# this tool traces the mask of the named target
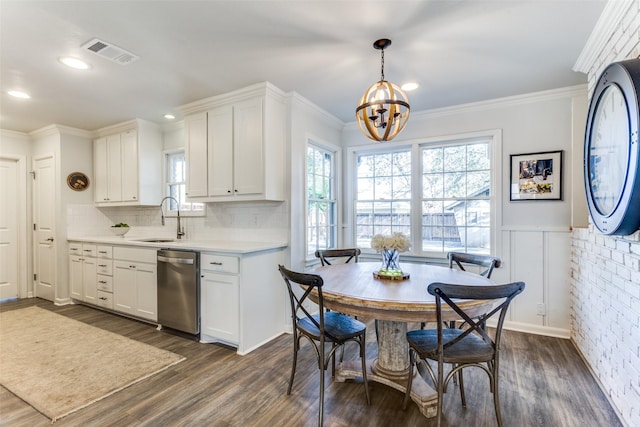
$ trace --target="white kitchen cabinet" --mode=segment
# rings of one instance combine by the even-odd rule
[[[84,287],[83,270],[83,258],[78,255],[70,255],[69,260],[69,278],[70,294],[71,298],[78,300],[82,300],[84,293],[83,285]]]
[[[94,141],[94,199],[96,203],[103,203],[121,201],[122,197],[121,148],[120,137],[120,133],[106,137],[100,137]]]
[[[156,250],[115,246],[113,253],[114,258],[113,271],[113,309],[120,312],[152,321],[157,321],[157,279]]]
[[[225,105],[207,112],[208,120],[207,124],[208,132],[208,153],[207,151],[208,163],[210,166],[208,178],[208,196],[232,196],[234,188],[234,171],[235,167],[233,154],[234,142],[234,131],[233,127],[234,109],[234,105]]]
[[[83,291],[84,289],[83,301],[92,304],[97,304],[97,263],[95,258],[85,257],[83,261],[82,269],[83,271]]]
[[[186,170],[186,193],[188,197],[193,198],[208,197],[207,178],[208,174],[207,145],[207,112],[192,115],[185,118],[185,154],[188,166]]]
[[[238,347],[238,354],[246,354],[278,336],[284,331],[287,315],[286,310],[285,287],[276,265],[284,263],[284,252],[282,248],[239,254],[219,252],[201,252],[201,342],[220,342]]]
[[[72,298],[92,304],[105,306],[98,298],[98,289],[105,290],[109,288],[102,283],[110,283],[112,272],[111,248],[107,246],[98,246],[91,244],[70,243],[69,249],[70,273],[69,272],[70,294]]]
[[[139,183],[139,171],[140,167],[139,163],[138,144],[138,134],[137,130],[134,129],[123,132],[120,136],[122,159],[122,167],[121,171],[122,179],[122,202],[136,202],[139,198],[144,196],[140,194]]]
[[[162,136],[159,128],[156,124],[138,119],[98,130],[99,137],[94,140],[94,200],[97,206],[159,205],[161,199],[162,177],[161,163],[162,159]]]
[[[284,200],[286,120],[284,94],[268,83],[262,83],[241,90],[181,107],[185,115],[186,131],[187,188],[188,198],[194,201],[237,201]]]
[[[201,254],[201,336],[208,337],[205,339],[219,341],[236,346],[239,344],[239,283],[238,258],[234,257],[209,254]]]

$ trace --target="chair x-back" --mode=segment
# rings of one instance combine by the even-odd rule
[[[316,355],[320,372],[320,388],[318,425],[322,427],[323,419],[324,393],[324,373],[328,366],[329,361],[333,361],[335,369],[335,351],[349,341],[356,342],[359,346],[362,363],[362,376],[367,400],[370,404],[370,399],[366,373],[366,358],[365,354],[366,338],[366,325],[358,320],[341,313],[325,311],[322,289],[323,279],[317,275],[294,272],[279,264],[279,269],[287,288],[291,306],[291,312],[293,328],[293,360],[287,395],[291,394],[296,368],[298,351],[300,350],[301,338],[306,338],[314,348]],[[305,306],[305,302],[313,295],[317,300],[318,312],[312,315]],[[331,350],[325,354],[325,343],[331,343]],[[292,283],[297,283],[299,292],[293,292]]]
[[[315,256],[320,259],[322,266],[331,265],[332,262],[335,262],[335,259],[340,258],[342,259],[347,258],[342,262],[347,263],[354,259],[354,262],[358,262],[358,258],[362,251],[358,248],[346,248],[344,249],[333,249],[319,250],[315,251]]]
[[[464,267],[465,264],[471,264],[486,268],[479,274],[490,279],[494,268],[500,268],[502,259],[494,257],[482,255],[457,252],[448,252],[449,268],[453,268],[454,264],[462,271],[466,271]]]
[[[498,426],[503,426],[499,403],[499,359],[502,329],[508,306],[513,299],[524,290],[525,285],[522,281],[508,284],[474,286],[436,283],[429,284],[427,291],[436,297],[437,329],[422,329],[407,332],[407,338],[410,349],[410,367],[416,366],[421,376],[426,380],[430,377],[438,392],[437,425],[441,424],[443,408],[442,399],[450,379],[458,377],[462,405],[466,406],[462,373],[463,368],[478,367],[488,373]],[[483,314],[469,314],[459,305],[464,305],[458,300],[495,300],[499,304]],[[447,328],[443,316],[443,306],[442,301],[462,319],[464,328]],[[403,407],[405,409],[410,396],[413,375],[409,375]],[[492,335],[486,327],[487,320],[496,315],[498,319]],[[427,360],[437,361],[437,373],[434,372]],[[444,378],[444,363],[453,365],[451,369]]]

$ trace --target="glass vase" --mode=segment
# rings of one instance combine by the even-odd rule
[[[381,253],[382,255],[382,263],[380,268],[378,274],[386,276],[402,276],[402,271],[399,265],[399,253],[397,249],[383,249]]]

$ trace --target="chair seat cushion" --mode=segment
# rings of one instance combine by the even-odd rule
[[[487,343],[480,337],[472,333],[466,336],[459,342],[449,347],[445,347],[443,359],[445,363],[471,363],[488,361],[492,359],[494,352],[493,346]],[[438,360],[437,350],[438,342],[438,333],[437,329],[427,329],[423,330],[416,330],[407,332],[407,339],[411,347],[418,352],[420,359],[428,358],[434,360]],[[445,344],[462,334],[463,330],[452,328],[445,328],[443,331],[443,341]]]
[[[360,335],[366,331],[366,325],[358,320],[344,314],[332,311],[324,313],[325,339],[331,341],[342,342]],[[307,318],[303,318],[298,321],[297,327],[300,331],[319,340],[319,328]],[[319,323],[319,314],[312,317]]]

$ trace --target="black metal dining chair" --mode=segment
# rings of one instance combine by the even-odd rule
[[[329,265],[336,262],[337,259],[340,259],[342,263],[346,264],[353,260],[356,264],[358,262],[358,258],[361,254],[361,249],[357,248],[344,248],[340,249],[335,249],[315,250],[315,257],[319,258],[322,266]],[[378,323],[375,319],[375,327],[376,339],[378,336]],[[344,357],[344,347],[342,348],[341,361]],[[357,320],[358,316],[352,316]]]
[[[455,264],[460,270],[465,271],[464,265],[474,265],[486,268],[478,274],[487,278],[491,278],[494,268],[500,268],[502,262],[500,258],[482,255],[457,252],[449,252],[447,256],[449,261],[449,268],[453,268]]]
[[[462,271],[466,271],[464,265],[473,265],[483,267],[486,269],[482,271],[479,274],[489,279],[491,276],[495,268],[500,268],[502,263],[500,258],[490,256],[457,252],[449,252],[447,256],[449,264],[449,268],[453,268],[455,266]],[[455,327],[455,321],[451,321],[448,327]],[[421,325],[421,330],[425,328],[426,324],[423,322]]]
[[[458,377],[462,405],[466,406],[462,369],[470,367],[479,367],[488,374],[498,426],[503,426],[499,403],[499,362],[502,330],[509,303],[526,288],[522,281],[501,285],[461,285],[437,283],[430,284],[427,289],[430,294],[435,296],[436,305],[437,329],[423,329],[406,332],[410,350],[410,367],[415,366],[426,381],[429,376],[437,391],[438,396],[437,417],[437,426],[441,425],[443,409],[443,396],[451,379]],[[475,313],[471,315],[461,308],[459,300],[495,300],[499,304],[480,316]],[[462,319],[465,327],[461,329],[445,327],[442,301]],[[404,410],[407,405],[411,391],[413,375],[410,373],[403,405]],[[492,335],[486,326],[487,320],[496,315],[498,319]],[[451,370],[444,376],[444,363],[452,365]],[[437,361],[437,369],[436,373],[427,360]]]
[[[348,263],[352,260],[357,263],[359,255],[361,254],[361,250],[358,248],[346,248],[342,249],[334,249],[316,250],[315,253],[316,258],[319,258],[323,266],[329,265],[337,259],[346,259],[342,263]]]
[[[317,275],[294,272],[279,264],[279,270],[285,282],[289,295],[293,328],[293,361],[287,393],[290,396],[296,370],[297,357],[302,337],[306,338],[314,348],[316,355],[320,372],[320,387],[318,425],[322,427],[323,421],[324,391],[324,380],[329,361],[333,361],[335,369],[335,351],[349,341],[356,342],[359,346],[362,363],[362,375],[367,401],[370,405],[370,398],[366,372],[366,357],[365,353],[366,341],[366,324],[339,312],[326,312],[324,308],[324,300],[322,291],[323,281],[321,277]],[[318,313],[312,315],[306,307],[305,303],[313,293],[317,298]],[[292,282],[300,286],[300,292],[296,293],[292,287]],[[325,343],[331,343],[331,350],[325,354]]]

